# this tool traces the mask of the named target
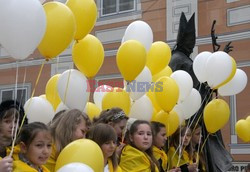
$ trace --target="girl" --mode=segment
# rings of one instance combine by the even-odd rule
[[[7,156],[10,152],[10,150],[9,146],[11,145],[13,136],[14,136],[15,127],[18,127],[21,123],[23,119],[24,119],[24,125],[28,123],[27,118],[24,118],[24,114],[24,110],[22,106],[20,105],[18,101],[10,100],[5,100],[7,101],[3,101],[0,105],[0,171],[8,171],[12,170],[13,160],[11,157]],[[14,147],[13,157],[14,159],[18,159],[18,153],[20,152],[20,148],[18,146]],[[17,125],[17,120],[19,116],[19,125]]]
[[[117,142],[118,146],[122,140],[122,134],[127,122],[128,118],[125,113],[124,113],[122,109],[118,108],[114,108],[106,110],[105,110],[101,112],[100,116],[98,118],[94,118],[93,122],[96,124],[99,123],[103,123],[111,125],[115,130],[117,134],[118,138]]]
[[[123,172],[140,172],[138,171],[148,172],[152,171],[153,172],[157,172],[159,171],[157,166],[158,164],[157,160],[154,157],[152,151],[152,146],[153,138],[151,126],[149,122],[142,120],[136,120],[131,126],[129,130],[129,144],[125,146],[122,152],[120,160],[120,164],[119,164],[122,169]]]
[[[192,158],[193,156],[192,144],[190,143],[191,139],[191,131],[190,129],[186,127],[182,127],[182,128],[177,129],[177,131],[173,134],[172,139],[170,144],[171,146],[168,152],[169,161],[168,161],[170,169],[176,167],[180,167],[182,172],[196,172],[197,170],[197,165],[194,163]]]
[[[50,155],[49,159],[45,165],[51,172],[54,172],[55,164],[56,161],[59,154],[65,146],[66,146],[71,142],[78,139],[85,138],[87,132],[90,125],[90,123],[89,119],[86,114],[76,109],[71,109],[73,110],[67,110],[63,112],[58,112],[62,114],[58,115],[55,116],[57,116],[50,125],[50,129],[52,136],[53,141],[51,157]]]
[[[88,138],[96,142],[100,147],[103,153],[104,159],[105,169],[104,167],[104,172],[120,172],[121,170],[119,166],[118,165],[117,158],[115,150],[116,148],[116,144],[117,136],[114,129],[109,125],[99,123],[101,124],[98,124],[91,129],[90,130],[88,134]]]
[[[165,144],[167,139],[166,134],[166,130],[165,125],[159,122],[151,122],[152,127],[154,136],[153,143],[153,154],[156,159],[159,163],[159,171],[162,172],[167,171],[167,159],[168,159],[166,154],[164,150],[162,150]],[[170,172],[177,172],[181,170],[178,168],[174,169],[171,169]]]
[[[194,153],[193,154],[194,158],[193,156],[193,161],[198,163],[198,168],[200,172],[205,172],[206,170],[204,156],[203,152],[199,149],[201,149],[202,142],[201,144],[202,134],[201,127],[200,125],[196,126],[194,126],[196,125],[192,126],[192,138],[191,140],[193,148]]]
[[[33,122],[23,127],[20,135],[18,139],[18,143],[19,143],[21,149],[21,153],[19,153],[19,160],[14,161],[13,171],[16,172],[26,171],[33,172],[50,172],[47,168],[43,166],[46,162],[50,156],[51,152],[52,139],[49,130],[45,124],[38,122]]]

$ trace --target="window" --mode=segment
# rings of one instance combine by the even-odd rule
[[[16,92],[16,98],[23,106],[24,104],[28,98],[30,90],[30,85],[24,85],[24,87],[21,83],[22,86],[18,85],[16,89],[15,86],[3,87],[0,88],[0,102],[11,99],[15,99],[15,90]]]
[[[137,0],[101,0],[101,15],[104,16],[115,14],[117,14],[125,12],[134,11],[135,9],[135,1]]]

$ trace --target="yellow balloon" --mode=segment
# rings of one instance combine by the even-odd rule
[[[131,103],[129,95],[126,91],[121,88],[116,87],[111,91],[113,92],[107,92],[104,96],[102,100],[102,110],[110,109],[114,107],[118,107],[122,109],[125,113],[127,115],[129,114],[130,110]]]
[[[66,3],[66,5],[70,8],[73,13],[75,17],[76,23],[76,33],[74,37],[75,40],[79,40],[85,37],[93,28],[96,22],[97,18],[97,8],[94,0],[68,0]]]
[[[234,76],[236,72],[237,66],[236,61],[235,63],[234,57],[233,59],[230,55],[232,62],[232,71],[230,75],[229,75],[227,79],[217,86],[213,88],[216,89],[217,89],[222,86],[229,82]]]
[[[155,121],[157,114],[157,112],[155,108],[153,108],[152,117],[151,116],[151,121]]]
[[[237,121],[236,126],[235,124],[235,129],[238,136],[240,138],[245,142],[246,142],[250,141],[250,122],[246,120],[240,119],[242,120]]]
[[[162,70],[169,64],[171,57],[171,50],[167,43],[160,41],[156,41],[158,42],[154,42],[149,50],[149,51],[147,55],[147,60],[146,65],[151,71],[152,75],[154,75]]]
[[[156,111],[156,113],[160,111],[161,109],[161,108],[158,104],[156,100],[154,91],[153,91],[150,89],[146,94],[150,99],[154,108]]]
[[[135,40],[130,40],[125,42],[119,47],[116,59],[117,65],[123,77],[126,81],[131,81],[135,79],[138,76],[145,66],[146,62],[146,51],[143,45],[139,42]]]
[[[153,74],[152,81],[155,82],[162,77],[166,77],[164,76],[170,77],[170,76],[172,73],[172,69],[168,66],[167,65],[164,69],[154,75]]]
[[[206,128],[209,133],[214,133],[220,129],[228,122],[230,115],[230,110],[228,105],[224,100],[220,99],[214,99],[207,104],[204,109],[204,120]]]
[[[94,117],[98,117],[100,115],[101,111],[95,104],[91,102],[87,102],[85,109],[85,113],[88,115],[91,120],[93,120]]]
[[[61,100],[59,94],[57,90],[57,84],[60,74],[58,74],[54,75],[54,76],[50,78],[46,85],[45,91],[47,100],[51,103],[55,111],[57,107],[60,104]]]
[[[49,59],[55,57],[65,50],[70,44],[72,42],[75,32],[76,28],[75,19],[73,14],[71,11],[65,4],[58,2],[52,1],[54,2],[49,2],[44,4],[44,9],[46,13],[47,23],[46,31],[44,36],[38,47],[39,50],[42,55],[47,59]]]
[[[249,123],[250,121],[250,114],[246,119]]]
[[[179,119],[178,114],[174,111],[172,111],[169,113],[163,111],[159,111],[161,112],[158,112],[154,120],[153,118],[153,122],[154,121],[160,122],[164,124],[165,124],[166,129],[167,133],[167,136],[169,136],[173,134],[177,129],[179,125]]]
[[[81,40],[77,42],[74,43],[72,50],[72,56],[74,63],[79,70],[86,76],[90,78],[94,77],[97,73],[101,67],[103,63],[104,59],[104,49],[101,42],[94,36],[89,34]]]
[[[72,142],[65,147],[61,152],[58,157],[56,162],[55,171],[59,169],[63,166],[69,163],[78,162],[83,163],[87,165],[92,168],[95,172],[99,172],[103,171],[104,167],[104,160],[102,151],[98,145],[93,141],[88,139],[79,139]]]
[[[177,84],[174,79],[173,79],[169,77],[163,77],[158,80],[157,79],[158,86],[159,84],[161,85],[160,89],[156,90],[155,88],[155,97],[157,101],[157,102],[162,109],[167,112],[170,112],[176,104],[178,100],[179,96],[179,89]]]

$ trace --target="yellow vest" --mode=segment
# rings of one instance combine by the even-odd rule
[[[167,163],[168,159],[166,153],[162,150],[158,148],[155,146],[153,146],[153,154],[157,161],[160,159],[162,160],[162,164],[160,164],[164,170],[165,172],[167,169]]]
[[[44,166],[49,169],[50,172],[54,172],[55,171],[56,159],[57,159],[56,156],[56,147],[54,143],[52,146],[52,150],[51,154],[49,158]]]
[[[123,150],[121,155],[120,162],[119,166],[120,166],[123,172],[151,172],[149,157],[146,154],[139,150],[129,145],[126,145]],[[157,172],[159,171],[156,165],[155,166],[155,171]]]
[[[13,162],[13,172],[37,172],[37,170],[31,167],[27,164],[20,160],[17,160]],[[43,171],[44,172],[50,172],[46,167],[42,166],[41,167]]]
[[[168,152],[168,161],[169,169],[171,169],[177,167],[177,164],[178,166],[179,167],[185,164],[192,164],[193,162],[193,161],[189,159],[188,153],[187,153],[184,149],[180,158],[180,162],[179,159],[179,151],[176,152],[176,149],[174,147],[170,147],[169,151]],[[179,162],[179,164],[178,164],[178,160]]]

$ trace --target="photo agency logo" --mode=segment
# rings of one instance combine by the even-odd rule
[[[122,88],[124,88],[124,90],[129,93],[130,92],[149,92],[147,91],[162,92],[163,90],[163,82],[138,82],[134,80],[135,81],[130,82],[126,82],[126,84],[125,85],[123,81],[98,81],[98,82],[95,80],[88,80],[88,83],[87,92],[113,92],[115,87]],[[116,89],[117,92],[121,91],[123,90],[122,89]],[[112,84],[112,88],[111,86]]]

